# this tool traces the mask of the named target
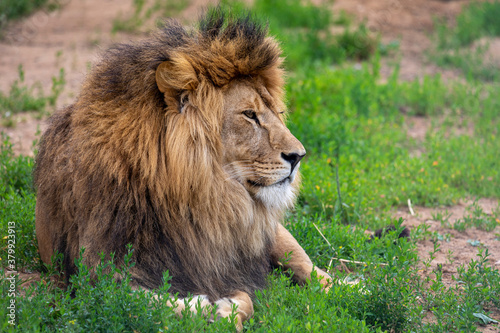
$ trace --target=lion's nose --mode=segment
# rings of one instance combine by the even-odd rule
[[[291,164],[291,168],[290,172],[291,174],[296,166],[305,155],[305,152],[301,154],[294,152],[292,153],[281,153],[281,156],[283,159]]]

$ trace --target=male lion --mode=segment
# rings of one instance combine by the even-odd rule
[[[232,302],[238,306],[237,327],[253,313],[251,297],[265,286],[266,276],[279,259],[291,254],[285,266],[293,271],[293,277],[300,283],[306,281],[315,270],[324,286],[328,287],[329,275],[314,267],[307,255],[289,232],[280,224],[285,209],[291,206],[299,186],[298,168],[305,151],[303,145],[290,133],[284,122],[282,54],[276,41],[266,35],[268,31],[249,16],[233,18],[216,9],[208,12],[196,29],[186,29],[176,22],[170,22],[152,37],[140,43],[118,45],[108,50],[86,79],[76,102],[53,115],[41,141],[36,163],[35,180],[38,196],[36,208],[36,230],[41,257],[48,264],[56,250],[63,254],[66,277],[76,272],[74,261],[84,246],[84,262],[92,268],[100,262],[100,253],[114,253],[118,260],[124,256],[127,244],[133,244],[135,265],[131,270],[133,281],[138,287],[153,289],[161,286],[163,272],[168,270],[171,276],[171,292],[183,297],[192,294],[205,304],[217,303],[220,316],[230,315]]]

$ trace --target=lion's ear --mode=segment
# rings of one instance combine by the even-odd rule
[[[160,91],[164,93],[169,90],[172,89],[179,91],[183,91],[187,90],[191,91],[197,88],[199,82],[195,71],[193,67],[185,57],[179,56],[171,60],[162,62],[156,69],[156,82]]]

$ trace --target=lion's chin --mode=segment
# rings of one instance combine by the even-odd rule
[[[255,198],[260,201],[269,209],[283,209],[292,207],[296,196],[295,190],[291,183],[291,179],[287,178],[284,180],[269,186],[265,186],[259,187],[255,194]]]

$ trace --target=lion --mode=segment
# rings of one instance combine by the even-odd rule
[[[127,244],[132,244],[134,265],[130,272],[135,286],[152,290],[161,286],[164,271],[169,271],[172,294],[178,293],[179,301],[166,301],[180,311],[184,306],[183,299],[191,295],[204,305],[217,304],[217,314],[222,317],[230,315],[233,303],[237,305],[236,328],[253,314],[252,300],[256,291],[265,288],[266,277],[282,258],[291,254],[283,266],[293,272],[293,277],[299,284],[308,281],[314,271],[326,289],[332,280],[327,273],[315,267],[303,249],[281,223],[286,209],[292,207],[300,185],[299,167],[306,150],[285,125],[284,83],[281,50],[276,40],[267,35],[267,27],[259,23],[250,15],[232,16],[220,9],[208,10],[195,28],[186,28],[175,21],[167,21],[163,28],[141,42],[117,45],[106,51],[88,75],[74,104],[57,111],[49,120],[49,125],[41,139],[35,167],[35,186],[37,190],[36,233],[42,260],[49,264],[54,253],[61,253],[66,277],[76,273],[75,261],[84,247],[83,262],[91,268],[99,264],[101,253],[114,253],[118,262],[126,253]]]

